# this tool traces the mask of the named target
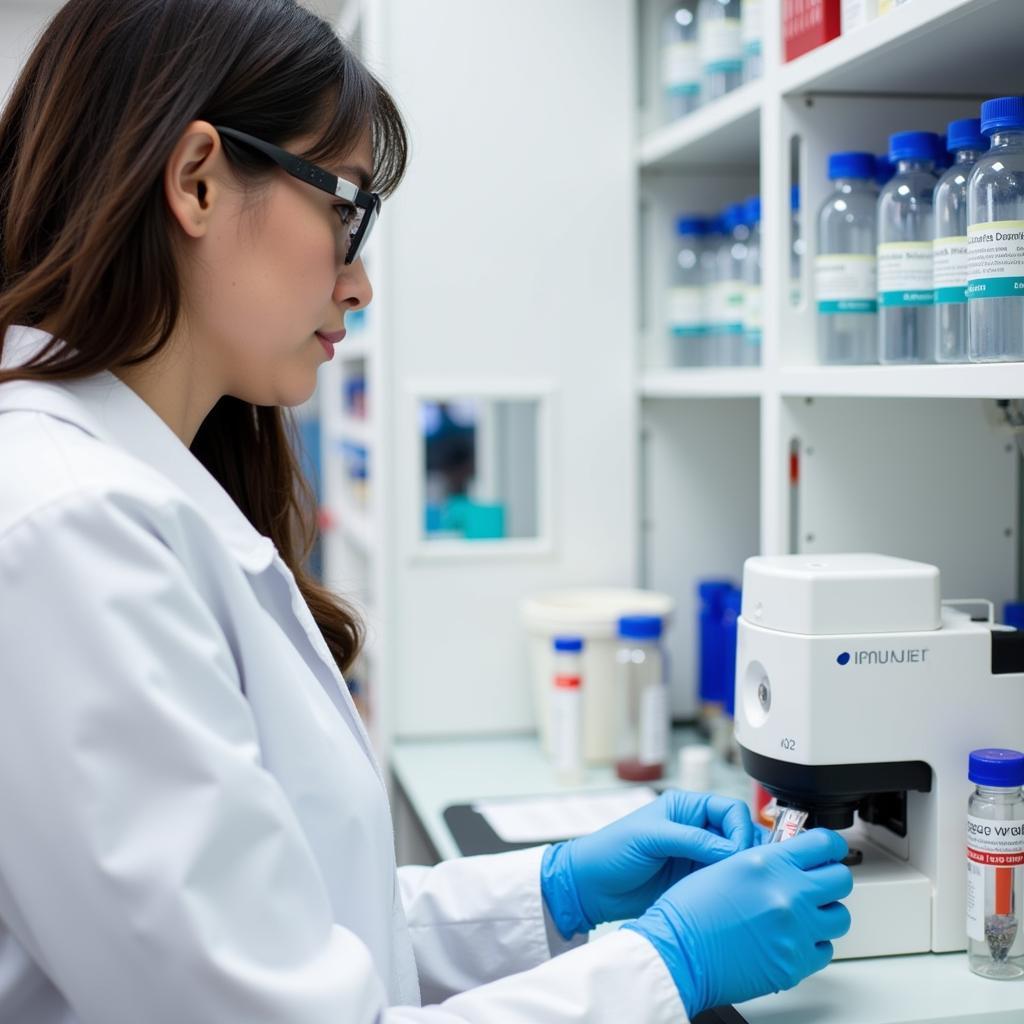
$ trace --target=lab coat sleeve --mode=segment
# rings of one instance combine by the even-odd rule
[[[448,860],[433,867],[406,866],[398,869],[401,894],[409,926],[424,1002],[433,1002],[493,980],[532,968],[586,940],[564,942],[547,923],[540,885],[540,870],[544,846],[521,851]]]
[[[0,896],[5,924],[65,996],[81,1024],[226,1024],[375,1024],[386,1013],[386,992],[366,947],[353,933],[334,924],[324,883],[283,792],[261,765],[254,723],[239,684],[229,644],[180,560],[129,499],[75,495],[32,513],[0,534]]]
[[[552,1024],[675,1024],[688,1024],[688,1018],[672,978],[653,946],[644,938],[633,931],[617,930],[529,970],[454,996],[439,1005],[419,1011],[395,1007],[385,1017],[386,1024]]]

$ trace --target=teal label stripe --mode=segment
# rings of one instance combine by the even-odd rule
[[[704,326],[689,327],[685,326],[673,326],[672,331],[673,335],[680,338],[689,337],[700,337],[708,334],[708,328]]]
[[[752,42],[748,42],[745,46],[745,54],[748,56],[759,56],[762,52],[762,44],[760,40],[757,40]]]
[[[1024,296],[1024,277],[1008,277],[1004,278],[975,279],[968,282],[967,296],[969,300],[995,297]]]
[[[743,64],[742,59],[725,59],[711,62],[705,65],[705,72],[710,73],[729,73],[742,71]]]
[[[883,308],[896,307],[916,307],[933,305],[934,299],[934,290],[915,290],[880,292],[878,296],[878,305]]]
[[[875,300],[861,299],[845,299],[839,300],[818,301],[818,313],[827,314],[851,313],[858,314],[873,314],[877,312],[878,304]]]
[[[718,333],[735,334],[742,334],[744,329],[742,323],[724,323],[717,326]]]
[[[671,96],[689,96],[698,94],[700,87],[698,82],[690,83],[677,83],[667,87],[666,92]]]
[[[935,291],[935,300],[936,304],[961,304],[967,302],[967,289],[965,285],[964,287],[951,287],[937,288]]]

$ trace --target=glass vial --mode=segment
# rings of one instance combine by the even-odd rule
[[[817,224],[817,254],[815,260],[815,300],[817,305],[818,349],[819,362],[826,365],[876,363],[878,354],[876,257],[876,219],[877,193],[874,183],[875,164],[874,155],[863,152],[843,152],[830,155],[828,169],[833,191],[820,208]]]
[[[556,776],[561,783],[573,786],[582,782],[584,773],[582,699],[582,660],[583,640],[577,637],[555,637],[554,642],[554,667],[553,684],[550,695],[550,729],[552,756]]]
[[[987,148],[987,141],[981,132],[979,118],[965,118],[950,123],[947,132],[947,145],[954,158],[953,164],[940,178],[934,193],[935,239],[933,245],[936,338],[935,357],[938,362],[967,362],[969,352],[967,291],[968,277],[967,252],[967,185],[971,170]]]
[[[974,361],[1018,361],[1024,359],[1024,202],[1024,97],[1006,97],[983,102],[981,110],[981,131],[990,138],[990,149],[976,163],[968,181],[968,306],[970,358]]]
[[[792,185],[790,191],[790,259],[789,264],[790,292],[790,304],[795,308],[801,305],[803,297],[802,273],[803,269],[803,257],[805,250],[805,242],[802,236],[800,216],[801,202],[800,185]]]
[[[741,0],[700,0],[698,10],[699,44],[703,76],[702,98],[704,102],[718,98],[742,85],[743,73],[743,44],[741,20]]]
[[[661,646],[662,621],[658,616],[636,615],[622,617],[619,621],[619,646],[617,652],[618,733],[616,771],[619,778],[628,781],[651,781],[662,778],[668,753],[669,713],[668,692],[664,657]]]
[[[883,363],[919,363],[932,361],[934,348],[934,295],[932,258],[933,226],[933,195],[936,183],[935,160],[941,146],[938,136],[930,132],[900,132],[890,138],[890,158],[896,166],[896,174],[882,190],[878,202],[878,243],[877,254],[879,338],[879,361]]]
[[[1003,749],[982,749],[971,752],[969,759],[969,779],[976,787],[968,802],[966,847],[968,871],[966,909],[969,966],[972,972],[987,978],[1010,979],[1024,976],[1024,930],[1022,926],[1022,883],[1024,879],[1024,797],[1020,788],[1024,782],[1024,753]]]
[[[744,83],[760,78],[763,74],[762,15],[763,0],[744,0],[741,18],[741,31],[743,46],[743,79]]]
[[[717,266],[715,282],[710,291],[709,318],[712,334],[717,344],[708,346],[708,365],[723,366],[740,365],[743,345],[744,278],[747,247],[750,231],[745,222],[743,203],[729,205],[723,213],[721,219],[723,233],[717,252]]]
[[[669,0],[661,24],[663,113],[665,121],[671,121],[684,116],[697,108],[700,102],[702,70],[698,47],[697,26],[697,0]]]
[[[702,260],[707,229],[706,221],[702,217],[689,215],[678,218],[676,226],[676,237],[670,269],[670,281],[668,299],[668,330],[672,354],[671,363],[676,366],[689,367],[706,365],[705,351],[707,331],[704,303],[704,268]]]

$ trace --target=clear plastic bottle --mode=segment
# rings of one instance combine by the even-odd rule
[[[817,224],[817,255],[815,261],[815,300],[817,305],[818,354],[821,364],[861,364],[878,362],[876,262],[876,218],[877,192],[873,183],[875,167],[874,155],[864,152],[843,152],[830,155],[828,170],[835,189],[820,208]]]
[[[805,250],[805,243],[802,236],[800,217],[801,202],[800,189],[799,185],[793,185],[790,190],[790,264],[789,268],[790,282],[790,301],[793,308],[801,305],[803,297],[802,275],[803,271],[803,257]]]
[[[711,292],[710,315],[718,341],[718,348],[709,354],[709,365],[734,366],[740,364],[743,339],[744,267],[749,229],[744,222],[743,204],[731,204],[722,214],[722,238],[717,251],[717,271],[715,284]]]
[[[896,174],[882,190],[878,202],[878,249],[879,361],[883,363],[919,363],[932,361],[934,349],[934,298],[932,265],[934,169],[940,139],[933,132],[899,132],[890,138],[890,158],[896,165]]]
[[[1024,358],[1024,191],[1024,97],[1006,97],[983,102],[981,110],[981,131],[990,138],[990,149],[975,165],[968,182],[968,305],[970,358],[975,361],[1018,361]]]
[[[933,259],[935,294],[935,359],[940,362],[966,362],[969,355],[967,293],[968,274],[967,259],[967,182],[974,165],[987,148],[987,142],[981,132],[979,118],[968,118],[955,121],[948,126],[947,144],[954,155],[954,163],[940,178],[934,193],[935,239],[933,245]]]
[[[891,180],[895,173],[895,167],[887,154],[882,154],[875,157],[875,171],[874,178],[876,186],[880,191]]]
[[[720,97],[739,86],[743,79],[743,48],[741,18],[741,0],[700,0],[698,11],[698,26],[700,53],[703,72],[702,100],[706,102]]]
[[[763,0],[743,0],[741,20],[741,33],[743,45],[743,79],[744,83],[760,78],[763,74],[762,39],[762,14]]]
[[[714,365],[724,345],[723,323],[719,320],[719,282],[718,251],[723,243],[725,232],[721,216],[713,216],[707,219],[707,229],[701,261],[706,329],[702,350],[704,365]]]
[[[583,640],[578,637],[563,636],[554,638],[554,670],[553,685],[550,697],[550,729],[552,756],[556,775],[561,783],[572,785],[582,782],[584,771],[582,698],[582,662]]]
[[[761,236],[761,198],[754,196],[747,199],[744,204],[744,221],[749,231],[749,237],[746,243],[746,255],[743,265],[744,292],[743,297],[743,347],[740,361],[741,365],[756,366],[761,364],[762,330],[762,259]]]
[[[705,218],[693,215],[684,215],[677,220],[677,237],[670,269],[670,286],[668,298],[668,323],[673,365],[685,367],[706,365],[705,349],[708,331],[704,297],[704,267],[702,263],[707,226]]]
[[[1024,782],[1024,754],[1017,751],[996,748],[976,750],[969,755],[969,779],[976,787],[968,802],[966,846],[967,850],[967,887],[966,912],[969,968],[975,973],[987,978],[1012,979],[1024,976],[1024,929],[1022,925],[1024,870],[1024,797],[1020,788]]]
[[[663,777],[668,751],[669,707],[665,660],[661,646],[662,622],[658,616],[636,615],[622,617],[618,623],[619,643],[617,654],[617,688],[619,703],[616,772],[619,778],[629,781],[652,781]]]
[[[670,121],[686,115],[696,109],[700,102],[702,71],[698,43],[697,0],[668,0],[661,26],[663,111],[665,120]]]

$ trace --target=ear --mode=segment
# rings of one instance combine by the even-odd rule
[[[221,185],[225,159],[219,135],[211,124],[205,121],[193,121],[188,125],[176,144],[165,166],[164,189],[168,205],[185,234],[193,238],[203,237],[208,230],[211,212],[222,193]]]

